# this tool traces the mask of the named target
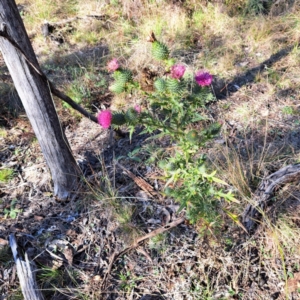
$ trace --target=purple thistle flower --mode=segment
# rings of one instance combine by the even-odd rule
[[[112,113],[108,110],[104,110],[100,112],[99,113],[97,117],[98,121],[98,123],[105,129],[106,129],[110,127],[112,120]]]
[[[196,71],[195,79],[198,84],[203,87],[205,86],[209,86],[212,83],[213,77],[210,73],[202,71],[198,71],[197,73]]]
[[[137,105],[134,106],[134,110],[139,114],[141,113],[141,106],[137,104]]]
[[[116,58],[113,59],[107,64],[107,68],[109,72],[113,72],[117,70],[119,68],[119,64]]]
[[[171,68],[171,77],[175,79],[181,79],[184,74],[186,69],[185,66],[181,65],[173,65]]]

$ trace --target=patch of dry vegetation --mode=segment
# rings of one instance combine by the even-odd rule
[[[31,250],[40,269],[38,279],[49,299],[259,299],[299,299],[299,258],[299,184],[289,184],[277,191],[272,203],[263,214],[258,231],[252,236],[245,235],[240,227],[221,212],[222,226],[216,231],[211,230],[211,224],[200,223],[193,227],[187,223],[154,238],[120,258],[111,270],[107,289],[103,290],[102,281],[113,253],[119,252],[139,237],[176,217],[177,204],[170,199],[160,196],[158,200],[142,193],[138,187],[115,166],[111,149],[111,137],[83,120],[56,100],[58,110],[77,160],[86,163],[84,186],[78,202],[72,202],[63,207],[52,198],[48,178],[39,148],[24,128],[13,119],[14,103],[5,100],[0,108],[1,170],[7,160],[22,165],[20,175],[1,185],[0,218],[4,221],[4,209],[10,208],[11,195],[18,200],[18,208],[22,209],[16,220],[6,219],[0,226],[0,291],[12,300],[21,297],[16,278],[11,275],[13,264],[4,241],[12,229],[36,237],[21,245]],[[232,212],[233,219],[242,213],[262,179],[283,166],[300,162],[299,104],[300,47],[299,1],[276,1],[277,6],[270,1],[227,1],[223,4],[192,0],[183,2],[169,1],[123,1],[27,0],[17,1],[27,30],[44,71],[60,88],[87,108],[95,112],[97,108],[110,107],[118,111],[142,99],[135,99],[136,95],[112,97],[107,88],[110,78],[106,69],[106,62],[114,57],[133,70],[135,78],[143,78],[143,67],[149,66],[156,71],[158,67],[149,54],[150,43],[146,41],[151,31],[170,48],[173,56],[187,66],[188,70],[207,69],[215,75],[214,89],[219,99],[209,107],[209,117],[223,123],[221,137],[207,152],[210,161],[242,204],[222,204],[224,209]],[[126,167],[160,189],[164,187],[163,175],[154,162],[147,161],[158,147],[171,147],[164,141],[148,141],[149,152],[143,143],[146,137],[137,137],[131,142],[115,135],[114,154],[121,156]],[[53,24],[73,18],[78,18],[58,27],[47,37],[42,37],[41,26],[45,20]],[[10,82],[0,83],[2,96],[0,103],[14,93]],[[63,42],[58,44],[53,36],[62,35]],[[57,254],[61,259],[51,255],[49,251]],[[86,162],[87,153],[93,156]],[[1,65],[0,72],[6,72]]]

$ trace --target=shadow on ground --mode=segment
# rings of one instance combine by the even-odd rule
[[[243,73],[238,75],[232,79],[227,83],[224,81],[217,78],[213,81],[213,86],[217,99],[225,99],[229,96],[238,91],[241,87],[255,82],[255,77],[265,69],[270,67],[277,62],[282,59],[286,57],[293,50],[293,45],[281,50],[274,54],[268,59],[264,61],[256,67],[250,69]]]

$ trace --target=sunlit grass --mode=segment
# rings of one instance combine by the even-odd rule
[[[46,20],[50,22],[56,22],[73,16],[77,14],[78,8],[78,0],[53,0],[49,1],[37,0],[29,0],[25,2],[25,7],[24,22],[27,30],[33,30],[31,29],[39,30],[42,23]],[[24,1],[18,1],[18,3],[22,3]]]
[[[283,246],[288,255],[292,255],[294,254],[299,255],[300,253],[299,242],[298,238],[300,233],[300,231],[296,224],[295,225],[295,220],[297,220],[297,216],[286,216],[285,214],[281,214],[276,224],[275,230],[278,234],[278,238]]]
[[[12,179],[14,172],[14,170],[12,169],[7,168],[5,169],[0,169],[0,183],[6,183],[10,180]]]
[[[0,138],[3,138],[7,136],[7,131],[4,129],[0,127]]]
[[[102,36],[102,35],[96,32],[92,31],[87,32],[79,31],[75,31],[77,32],[72,35],[71,39],[74,43],[79,44],[83,46],[88,45],[94,45],[98,43]]]

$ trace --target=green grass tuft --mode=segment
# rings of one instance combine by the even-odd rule
[[[1,169],[0,172],[0,183],[6,183],[10,180],[12,179],[14,172],[14,170],[9,168],[5,168],[7,169]]]

